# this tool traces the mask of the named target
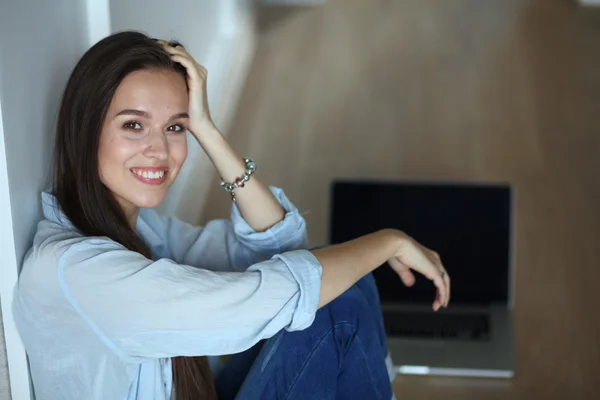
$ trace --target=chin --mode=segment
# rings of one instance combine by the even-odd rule
[[[141,208],[152,208],[156,207],[161,204],[165,197],[167,193],[149,193],[147,194],[139,194],[136,196],[134,196],[132,203]]]

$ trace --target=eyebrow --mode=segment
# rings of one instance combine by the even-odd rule
[[[143,117],[147,118],[151,118],[151,114],[145,111],[133,109],[126,109],[121,111],[115,116],[127,115],[131,115]],[[186,112],[181,112],[170,117],[169,120],[170,121],[183,118],[189,118],[189,114]]]

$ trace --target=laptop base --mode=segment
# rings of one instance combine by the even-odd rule
[[[405,337],[388,336],[388,347],[394,363],[394,369],[397,373],[411,375],[430,375],[499,378],[510,378],[514,376],[515,364],[513,329],[512,323],[513,319],[512,312],[504,306],[479,307],[473,309],[457,307],[452,312],[481,314],[484,310],[489,314],[490,328],[488,339],[482,340],[473,340]],[[426,307],[413,306],[398,307],[405,313],[412,308],[417,313],[426,312]],[[388,305],[384,310],[384,318],[394,318],[394,313]],[[444,309],[440,312],[451,312]],[[433,312],[430,307],[428,312]]]

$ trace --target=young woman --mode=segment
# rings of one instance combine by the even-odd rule
[[[448,304],[451,284],[438,256],[397,230],[384,230],[335,246],[308,251],[304,220],[280,188],[267,188],[256,176],[254,162],[237,157],[212,122],[206,95],[206,72],[179,43],[157,41],[137,32],[121,32],[101,40],[82,57],[67,82],[58,119],[53,190],[42,194],[44,215],[20,274],[14,302],[16,321],[29,356],[34,388],[38,399],[176,399],[391,399],[392,393],[386,362],[387,352],[377,294],[369,272],[388,261],[408,287],[414,283],[413,269],[431,279],[437,288],[434,311]],[[211,159],[234,199],[230,221],[213,221],[202,228],[158,215],[151,209],[161,203],[179,172],[187,154],[186,130],[191,133]],[[234,354],[221,369],[208,356]]]

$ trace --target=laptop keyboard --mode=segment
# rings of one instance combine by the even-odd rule
[[[384,323],[387,334],[391,336],[414,338],[454,339],[461,340],[489,340],[490,330],[489,316],[486,314],[460,314],[425,312],[421,313],[417,312],[406,312],[397,311],[393,312],[387,312],[384,317]]]

